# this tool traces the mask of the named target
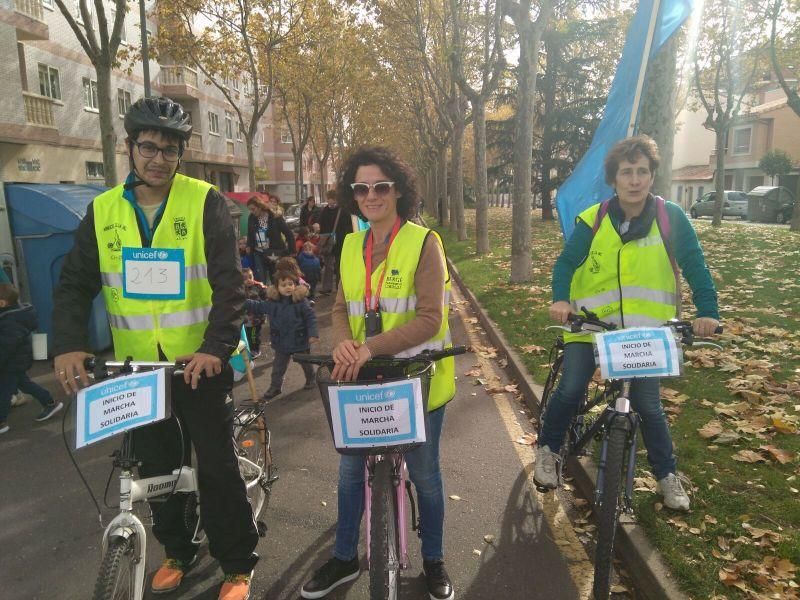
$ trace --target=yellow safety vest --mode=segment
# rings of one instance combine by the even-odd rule
[[[610,215],[606,214],[593,238],[587,258],[574,273],[570,289],[570,301],[576,314],[584,307],[596,313],[601,320],[614,323],[621,327],[659,326],[668,320],[676,317],[679,295],[675,274],[655,218],[646,237],[623,243],[612,223]],[[578,218],[592,228],[601,204],[596,204],[582,212]],[[566,342],[591,342],[591,334],[567,334],[563,335]]]
[[[205,200],[211,184],[181,175],[176,174],[160,221],[153,235],[151,248],[184,249],[185,294],[183,299],[137,299],[123,297],[123,278],[122,247],[143,248],[134,207],[123,196],[123,184],[119,185],[96,197],[93,204],[95,230],[98,245],[103,297],[109,317],[116,359],[122,360],[131,355],[137,361],[159,360],[159,346],[169,361],[175,360],[179,356],[196,352],[202,344],[212,303],[212,290],[207,278],[207,266],[203,225]]]
[[[416,314],[416,295],[414,279],[423,247],[428,234],[434,235],[442,248],[441,240],[436,232],[406,221],[399,230],[390,248],[387,258],[375,268],[372,277],[372,290],[377,289],[384,262],[388,264],[380,299],[380,307],[383,331],[387,332],[414,319]],[[366,269],[363,252],[367,230],[346,235],[341,256],[341,279],[353,340],[365,342],[365,319]],[[452,399],[455,394],[455,369],[453,356],[435,362],[428,403],[429,412],[441,407]],[[448,321],[451,281],[445,264],[446,283],[442,300],[443,316],[439,330],[427,342],[399,353],[398,357],[413,356],[427,349],[436,350],[452,347]]]

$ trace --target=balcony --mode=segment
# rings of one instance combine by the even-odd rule
[[[202,133],[198,131],[193,131],[187,147],[189,150],[202,151],[203,149],[203,140]]]
[[[52,108],[53,104],[53,100],[47,97],[27,92],[23,92],[26,120],[29,125],[51,128],[56,128],[56,126]]]
[[[176,65],[161,65],[159,76],[162,94],[175,100],[197,99],[200,97],[199,88],[199,78],[196,70],[188,67]]]
[[[15,27],[18,41],[49,40],[49,27],[44,21],[44,11],[41,0],[3,0],[0,4],[0,21],[7,23]]]

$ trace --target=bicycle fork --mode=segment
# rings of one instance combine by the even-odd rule
[[[395,514],[399,548],[398,556],[399,564],[395,565],[389,565],[390,570],[407,569],[409,565],[407,531],[406,525],[407,511],[405,500],[407,489],[409,483],[405,478],[405,461],[403,457],[392,456],[383,458],[392,462],[392,473],[391,482],[395,496],[395,505],[397,509]],[[367,560],[370,561],[371,535],[371,506],[372,486],[376,457],[370,455],[365,462],[365,487],[364,508],[366,515],[366,540]]]
[[[625,465],[625,486],[623,492],[623,509],[626,514],[633,514],[633,491],[636,461],[637,436],[639,424],[639,417],[631,409],[629,397],[631,384],[631,380],[625,380],[623,384],[621,393],[617,396],[613,409],[610,405],[585,437],[593,435],[603,426],[608,432],[611,428],[620,427],[618,418],[623,417],[627,420],[626,431],[626,441],[627,461]],[[608,434],[602,436],[594,501],[596,506],[600,506],[602,502],[607,464],[608,446]]]

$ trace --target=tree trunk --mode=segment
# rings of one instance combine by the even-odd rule
[[[441,226],[446,227],[450,225],[450,217],[448,201],[448,184],[447,153],[446,146],[441,149],[440,166],[440,201],[439,208],[440,212],[439,217],[439,222]]]
[[[296,204],[301,202],[302,169],[302,155],[299,160],[297,153],[293,153],[293,158],[295,167],[294,172],[294,176],[295,198]]]
[[[722,220],[722,208],[724,200],[724,191],[725,187],[724,182],[725,154],[725,132],[728,127],[720,126],[716,129],[715,143],[717,155],[716,156],[715,191],[716,191],[714,212],[712,226],[717,227],[721,226]]]
[[[257,187],[255,168],[255,155],[253,147],[253,135],[248,132],[245,135],[245,139],[248,163],[248,191],[256,191]]]
[[[476,182],[475,189],[476,211],[476,251],[479,256],[490,252],[488,233],[488,188],[486,158],[486,137],[485,102],[482,97],[477,97],[472,103],[473,127],[475,162],[475,172]]]
[[[117,177],[116,162],[116,138],[113,125],[111,94],[111,67],[99,62],[95,66],[97,81],[98,104],[104,175],[106,186],[111,187],[116,186],[119,182]]]
[[[467,235],[464,215],[463,154],[463,144],[465,129],[465,121],[460,94],[457,94],[453,118],[453,131],[451,157],[453,180],[453,190],[451,197],[452,212],[451,217],[451,228],[457,235],[459,241],[467,240]]]
[[[532,198],[531,189],[535,91],[541,31],[528,18],[522,27],[518,26],[520,51],[518,71],[518,104],[515,118],[516,132],[513,156],[512,242],[510,281],[514,283],[529,281],[531,276],[531,202]]]
[[[648,135],[654,139],[658,145],[661,161],[653,187],[653,193],[667,198],[670,194],[672,177],[672,162],[674,142],[675,120],[674,116],[676,91],[675,89],[678,36],[674,35],[669,39],[649,65],[645,86],[646,93],[641,106],[639,132]]]
[[[798,178],[798,182],[795,191],[795,202],[792,215],[790,226],[790,231],[796,232],[800,231],[800,178]]]

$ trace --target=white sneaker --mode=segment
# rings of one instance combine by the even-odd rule
[[[16,393],[18,394],[12,395],[11,402],[11,407],[17,407],[25,404],[28,402],[29,398],[27,395],[20,392]]]
[[[688,511],[690,506],[690,500],[683,487],[679,479],[675,474],[671,473],[657,482],[656,488],[656,492],[663,496],[664,504],[669,508],[675,510]]]
[[[552,452],[548,446],[537,446],[535,453],[534,476],[534,482],[540,486],[548,488],[556,488],[558,484],[558,462],[560,458],[558,454]]]

